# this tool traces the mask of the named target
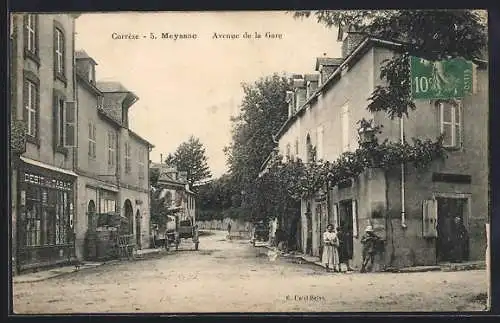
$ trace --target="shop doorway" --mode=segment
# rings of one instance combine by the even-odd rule
[[[338,205],[339,225],[343,230],[344,234],[344,239],[346,239],[344,246],[347,248],[347,254],[349,255],[349,259],[352,259],[353,251],[353,209],[352,204],[353,204],[352,200],[343,200],[345,201],[340,201]]]
[[[137,210],[136,215],[136,244],[138,248],[138,249],[142,249],[141,246],[141,217],[140,212],[141,211]]]
[[[469,242],[468,235],[467,222],[468,198],[453,198],[437,197],[437,229],[438,235],[436,243],[436,253],[438,262],[464,261],[468,260],[469,254]],[[459,234],[460,230],[465,230],[465,235],[460,236]]]

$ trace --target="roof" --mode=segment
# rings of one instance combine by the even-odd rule
[[[278,141],[281,137],[295,121],[297,118],[303,114],[307,106],[311,103],[325,90],[329,88],[332,83],[340,74],[342,70],[350,64],[354,64],[356,61],[355,59],[359,58],[367,52],[362,52],[368,49],[375,45],[382,47],[398,49],[396,48],[404,48],[404,46],[411,46],[411,44],[405,43],[398,41],[389,41],[374,37],[367,37],[349,54],[327,79],[302,105],[295,114],[288,118],[279,130],[276,135],[273,135],[273,140]],[[483,68],[488,63],[487,60],[475,59],[474,62]]]
[[[304,77],[305,81],[310,81],[314,82],[319,80],[319,74],[305,74]]]
[[[98,81],[97,84],[97,88],[102,92],[108,93],[113,92],[132,92],[125,88],[120,82],[112,81]]]
[[[315,70],[318,70],[320,65],[334,66],[342,64],[342,61],[343,63],[344,59],[340,58],[318,57],[316,60]]]
[[[75,53],[75,58],[78,59],[86,59],[90,60],[96,65],[98,65],[93,58],[89,56],[85,50],[76,50]]]
[[[131,135],[140,141],[148,145],[149,147],[154,148],[154,145],[152,144],[148,141],[130,129],[128,129],[130,135]]]

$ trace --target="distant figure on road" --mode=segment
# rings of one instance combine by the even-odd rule
[[[327,225],[327,231],[324,232],[323,237],[324,246],[322,256],[322,261],[325,265],[328,272],[331,268],[335,272],[340,272],[339,265],[339,257],[337,249],[339,245],[339,241],[337,235],[334,231],[334,228],[332,224]]]
[[[365,234],[361,237],[361,242],[363,245],[362,253],[363,259],[362,267],[360,271],[363,273],[373,268],[374,261],[374,257],[376,253],[377,247],[376,249],[378,243],[380,239],[373,231],[372,226],[368,226],[365,230]]]
[[[230,240],[231,236],[231,223],[228,223],[227,229],[228,233],[228,237]]]

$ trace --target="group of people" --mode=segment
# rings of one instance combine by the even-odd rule
[[[327,271],[341,272],[341,265],[344,264],[348,271],[352,271],[349,261],[352,257],[352,239],[346,231],[342,227],[338,227],[335,231],[333,224],[329,224],[323,235],[323,242],[322,263],[324,263]],[[363,244],[363,260],[361,270],[361,272],[365,272],[373,267],[375,255],[377,251],[377,245],[381,240],[373,231],[373,227],[369,226],[365,229],[365,232],[361,239],[361,243]]]

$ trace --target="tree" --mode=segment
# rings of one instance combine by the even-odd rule
[[[168,165],[177,167],[178,171],[187,171],[187,179],[191,189],[195,183],[207,179],[211,177],[211,173],[207,162],[208,160],[205,149],[203,145],[198,138],[191,135],[187,142],[181,143],[173,154],[168,155],[165,161]]]
[[[232,142],[230,146],[225,148],[229,169],[235,185],[242,194],[242,206],[250,210],[254,213],[258,213],[256,206],[258,198],[257,193],[260,191],[255,180],[258,176],[261,166],[276,145],[273,140],[273,135],[276,134],[287,118],[288,108],[286,101],[286,92],[292,88],[288,77],[275,74],[260,79],[253,84],[243,83],[244,97],[241,104],[241,111],[239,115],[232,119]]]

